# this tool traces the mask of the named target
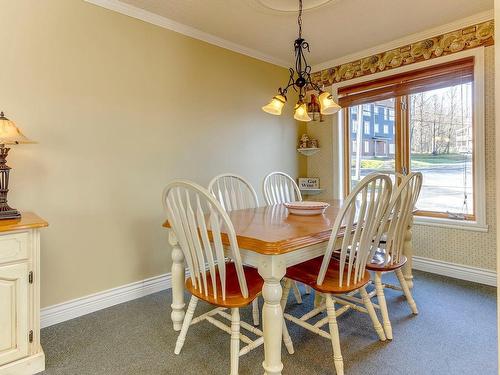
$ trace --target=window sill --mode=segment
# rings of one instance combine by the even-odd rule
[[[483,224],[476,221],[458,220],[443,218],[426,217],[418,216],[414,216],[414,224],[418,225],[439,227],[451,229],[462,230],[467,230],[481,232],[488,232],[488,225]]]

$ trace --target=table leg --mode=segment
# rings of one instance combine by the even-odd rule
[[[169,242],[172,247],[172,266],[171,270],[172,278],[172,300],[171,309],[172,307],[171,318],[173,323],[173,327],[176,332],[181,330],[185,314],[184,307],[185,307],[184,296],[185,273],[184,256],[180,248],[176,237],[173,231],[170,229],[169,236]]]
[[[412,236],[413,217],[407,229],[405,236],[403,252],[407,258],[407,262],[403,268],[404,277],[407,282],[409,288],[413,288],[412,260],[413,255]]]
[[[286,270],[285,262],[277,256],[266,256],[262,255],[259,264],[258,270],[264,281],[262,293],[264,300],[264,305],[262,310],[264,339],[264,346],[265,358],[263,363],[263,367],[266,375],[280,375],[284,366],[281,361],[281,347],[282,335],[283,313],[280,303],[282,295],[281,279],[284,277]]]

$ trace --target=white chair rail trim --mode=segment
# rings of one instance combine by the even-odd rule
[[[165,290],[171,289],[171,273],[164,274],[103,291],[47,307],[41,309],[41,327],[44,328],[113,306]],[[419,270],[455,278],[492,286],[496,286],[497,275],[495,271],[420,257],[415,256],[413,259],[413,268]],[[418,289],[418,276],[415,283]]]

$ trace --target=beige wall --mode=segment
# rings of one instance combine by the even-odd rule
[[[42,235],[42,307],[168,272],[170,261],[166,231],[160,227],[164,218],[160,198],[164,184],[175,178],[188,178],[205,185],[214,174],[232,171],[247,176],[259,191],[262,177],[271,170],[283,170],[297,176],[298,164],[295,148],[297,128],[290,114],[275,118],[264,113],[259,109],[288,77],[285,70],[77,0],[0,0],[1,34],[0,105],[25,133],[40,144],[19,146],[10,152],[9,163],[12,167],[10,202],[19,209],[36,211],[51,223]]]
[[[415,225],[413,234],[414,255],[428,258],[492,270],[496,269],[496,223],[495,200],[495,139],[494,76],[494,47],[486,47],[485,52],[485,120],[486,190],[486,203],[487,207],[486,218],[489,228],[488,233],[477,232],[466,230],[450,229],[425,225]],[[321,152],[309,158],[307,165],[307,174],[312,177],[320,177],[322,186],[326,191],[318,199],[331,197],[333,193],[333,184],[339,181],[334,181],[333,172],[338,166],[333,162],[335,149],[334,144],[334,134],[337,125],[327,126],[320,124],[310,124],[307,132],[312,136],[319,139],[322,146]]]

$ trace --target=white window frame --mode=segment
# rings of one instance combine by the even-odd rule
[[[370,133],[370,125],[371,125],[369,121],[365,121],[364,124],[364,133],[365,135],[369,135]],[[368,128],[368,132],[367,130]]]
[[[472,56],[475,60],[474,69],[473,94],[474,108],[474,120],[473,133],[474,147],[473,151],[474,163],[474,197],[475,221],[416,216],[414,222],[418,225],[435,226],[439,227],[470,230],[484,232],[488,232],[488,226],[486,222],[486,184],[485,161],[485,147],[484,130],[485,126],[484,69],[484,46],[468,50],[397,68],[337,83],[331,86],[333,97],[338,100],[338,92],[339,88],[368,81],[448,62]],[[333,190],[338,192],[339,197],[343,197],[343,138],[343,113],[336,117],[339,134],[336,138],[336,146],[340,153],[334,157],[334,179],[337,185]]]
[[[383,127],[383,133],[385,134],[389,134],[389,126],[386,124],[384,124]]]

